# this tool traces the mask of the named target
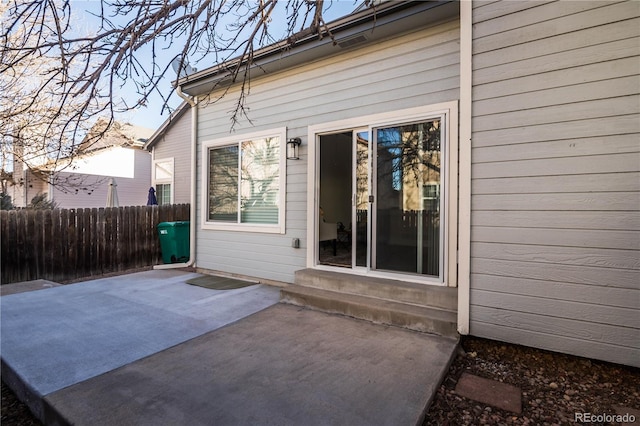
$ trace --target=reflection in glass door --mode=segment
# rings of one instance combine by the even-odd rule
[[[442,186],[441,165],[442,156],[441,143],[441,118],[416,123],[373,128],[373,141],[375,177],[374,181],[375,197],[375,204],[373,232],[373,269],[433,276],[442,276],[441,237]]]
[[[354,254],[353,259],[353,267],[369,267],[367,262],[369,249],[369,229],[368,225],[369,221],[369,183],[371,166],[369,160],[369,135],[368,130],[354,132],[355,160],[355,165],[354,200],[354,204],[352,221],[355,225],[352,236],[352,245]]]

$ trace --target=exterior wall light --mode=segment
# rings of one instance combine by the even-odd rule
[[[292,160],[298,160],[299,158],[299,147],[301,144],[301,139],[299,138],[290,138],[287,142],[287,159]]]

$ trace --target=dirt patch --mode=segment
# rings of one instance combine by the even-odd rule
[[[72,284],[92,280],[111,277],[140,272],[152,270],[154,266],[147,266],[143,267],[121,271],[117,271],[103,274],[99,275],[77,278],[68,280],[64,280],[59,282],[61,284]]]

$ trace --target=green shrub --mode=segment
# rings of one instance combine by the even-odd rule
[[[11,197],[8,194],[4,193],[0,193],[0,210],[13,210],[14,208]]]
[[[31,201],[27,207],[28,209],[41,210],[53,209],[57,207],[57,203],[52,200],[47,200],[47,193],[40,193],[33,197]]]

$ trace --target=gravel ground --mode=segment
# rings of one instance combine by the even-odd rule
[[[0,422],[1,426],[41,426],[41,423],[32,415],[27,406],[21,403],[9,387],[3,381],[1,388]]]
[[[636,424],[640,424],[640,370],[586,359],[476,338],[464,338],[459,353],[450,368],[448,374],[436,395],[423,426],[470,425],[553,425],[574,424],[574,413],[616,414],[616,407],[628,407],[636,410]],[[454,390],[458,379],[463,372],[506,383],[519,387],[522,391],[522,414],[508,412],[456,395]],[[18,401],[12,391],[2,382],[1,417],[0,425],[5,426],[35,426],[40,424],[23,404]],[[588,423],[593,426],[612,423]]]
[[[635,414],[636,424],[640,424],[640,369],[633,368],[483,339],[473,338],[464,338],[457,356],[436,395],[424,422],[424,426],[467,425],[553,425],[576,424],[575,413],[608,414]],[[522,412],[518,415],[459,396],[454,392],[457,382],[463,372],[520,387],[522,394]],[[589,425],[619,424],[620,423],[594,422]]]

